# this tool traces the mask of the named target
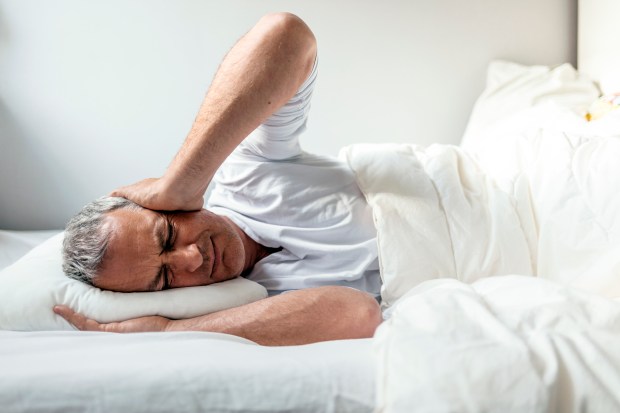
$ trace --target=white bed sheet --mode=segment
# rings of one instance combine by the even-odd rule
[[[280,347],[264,347],[236,337],[222,334],[197,332],[121,334],[86,332],[16,332],[0,331],[0,405],[4,413],[89,411],[114,412],[273,412],[365,412],[373,410],[375,363],[370,339],[334,341],[302,346]]]

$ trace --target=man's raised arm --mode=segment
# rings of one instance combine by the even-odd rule
[[[157,210],[196,210],[202,207],[204,194],[214,174],[230,153],[258,126],[292,97],[310,74],[316,57],[316,41],[310,29],[300,18],[288,13],[275,13],[264,17],[236,43],[223,60],[211,84],[192,127],[183,145],[161,178],[151,178],[115,190],[110,195],[125,197],[147,208]]]

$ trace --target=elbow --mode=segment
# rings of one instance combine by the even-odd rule
[[[359,325],[357,326],[359,338],[369,338],[373,336],[377,328],[383,321],[382,315],[379,304],[373,297],[368,294],[362,293],[366,296],[358,309],[357,317],[359,321]]]
[[[291,41],[298,42],[300,46],[310,47],[315,46],[316,42],[314,35],[308,25],[299,17],[294,14],[287,12],[278,12],[265,15],[260,19],[259,24],[265,27],[265,29]]]
[[[306,69],[305,72],[310,73],[316,57],[316,40],[314,34],[305,22],[299,17],[291,13],[285,12],[278,12],[268,14],[262,17],[257,25],[262,27],[265,33],[276,38],[281,47],[286,48],[288,54],[292,59],[299,60],[299,63]]]
[[[371,338],[374,334],[376,329],[383,321],[382,315],[379,304],[370,294],[346,287],[322,287],[326,293],[326,297],[331,303],[324,303],[324,308],[330,312],[331,326],[337,330],[336,336],[340,339]]]

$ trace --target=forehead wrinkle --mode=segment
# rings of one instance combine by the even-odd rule
[[[153,229],[153,238],[156,242],[155,251],[160,250],[158,257],[164,252],[163,249],[167,238],[168,230],[167,228],[168,224],[166,214],[161,212],[155,212],[157,217]],[[152,267],[157,270],[154,276],[150,276],[151,281],[147,287],[147,291],[152,291],[157,290],[163,275],[163,265],[153,265]]]
[[[147,210],[136,211],[118,210],[110,213],[105,219],[105,225],[109,231],[108,243],[96,285],[100,288],[126,292],[139,291],[144,291],[153,278],[153,269],[157,269],[160,265],[160,249],[154,238],[159,216]]]
[[[119,250],[119,245],[115,244],[117,252],[127,257],[123,264],[127,276],[138,282],[137,288],[144,289],[151,281],[159,276],[159,260],[161,244],[160,237],[165,236],[166,230],[165,220],[160,219],[161,215],[157,213],[153,215],[147,213],[145,214],[139,214],[140,219],[131,219],[122,223],[125,228],[122,235],[118,232],[114,235],[121,236],[130,244],[125,246],[124,251]],[[153,276],[152,269],[157,269]]]

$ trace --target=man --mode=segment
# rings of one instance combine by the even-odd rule
[[[145,180],[118,190],[88,206],[67,225],[64,253],[66,274],[104,289],[119,291],[149,291],[208,284],[243,275],[266,286],[271,297],[251,304],[187,320],[171,320],[161,317],[144,317],[118,323],[100,324],[59,305],[53,310],[81,329],[119,332],[193,330],[225,332],[268,345],[300,344],[333,339],[370,337],[382,319],[376,299],[380,286],[375,232],[370,211],[347,165],[334,159],[306,154],[300,150],[298,136],[304,130],[316,73],[316,44],[313,34],[300,18],[283,12],[263,17],[231,50],[221,64],[183,146],[161,178]],[[201,209],[205,192],[212,179],[216,182],[207,210]]]

